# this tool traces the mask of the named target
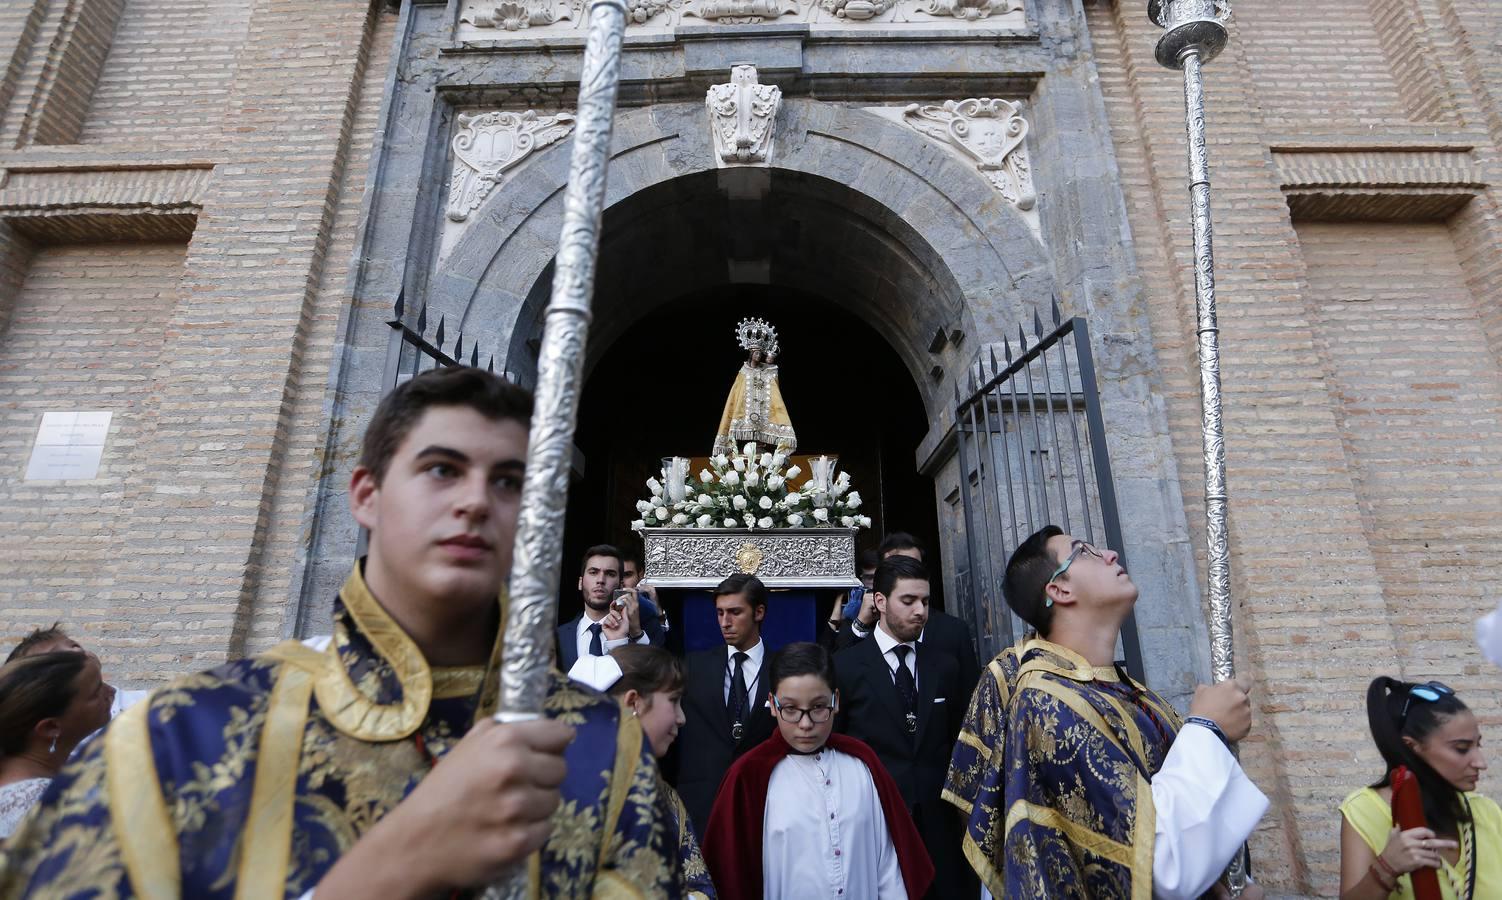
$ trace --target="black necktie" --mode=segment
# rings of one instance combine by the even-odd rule
[[[732,736],[738,740],[743,715],[747,705],[747,688],[742,668],[743,663],[750,659],[746,653],[737,651],[733,655],[731,684],[727,704],[727,710],[732,723]]]
[[[894,674],[895,684],[904,703],[909,723],[914,722],[917,705],[917,694],[915,680],[912,673],[906,664],[906,657],[912,652],[913,648],[906,645],[898,645],[893,648],[892,652],[896,654],[898,662]]]
[[[591,633],[589,650],[590,654],[597,657],[605,655],[601,637],[602,625],[597,622],[590,625],[588,629]]]

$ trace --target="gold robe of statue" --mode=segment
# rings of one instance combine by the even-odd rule
[[[790,454],[796,447],[796,436],[778,386],[778,369],[776,365],[758,364],[749,361],[744,363],[731,388],[717,432],[712,453],[717,455],[733,453],[746,442],[755,442],[767,448],[777,447]]]

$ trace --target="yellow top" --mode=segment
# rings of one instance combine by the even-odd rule
[[[1493,800],[1476,793],[1466,793],[1473,819],[1476,848],[1466,855],[1479,861],[1472,897],[1476,900],[1487,898],[1502,898],[1502,810]],[[1363,788],[1350,794],[1340,806],[1340,812],[1375,853],[1380,853],[1386,845],[1393,823],[1390,804],[1374,788]],[[1441,871],[1438,880],[1443,900],[1460,900],[1464,897],[1468,874],[1461,865],[1452,866],[1447,863]],[[1395,900],[1415,900],[1410,877],[1406,874],[1399,877],[1397,889],[1389,896]]]

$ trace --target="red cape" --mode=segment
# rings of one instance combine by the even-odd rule
[[[762,866],[763,829],[767,791],[773,768],[792,751],[775,729],[770,738],[740,757],[728,771],[715,800],[701,849],[720,900],[761,900],[763,893]],[[897,853],[899,865],[910,900],[924,896],[933,881],[934,868],[896,784],[871,748],[857,739],[832,733],[825,746],[861,760],[870,772],[880,800],[888,830]]]

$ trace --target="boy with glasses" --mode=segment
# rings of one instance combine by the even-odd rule
[[[804,897],[915,900],[926,893],[935,872],[897,786],[868,745],[831,732],[839,700],[833,662],[826,650],[813,643],[794,643],[783,649],[771,662],[768,699],[777,714],[777,732],[740,759],[727,774],[716,799],[702,849],[721,900]]]
[[[1229,747],[1250,732],[1249,682],[1242,680],[1197,688],[1186,720],[1154,692],[1128,677],[1114,659],[1119,632],[1139,593],[1113,550],[1098,549],[1050,525],[1023,541],[1008,562],[1002,587],[1008,606],[1038,634],[993,659],[975,692],[953,755],[944,796],[966,815],[965,854],[992,896],[1010,898],[1196,898],[1211,890],[1265,811],[1268,799],[1245,777]],[[1260,888],[1251,884],[1243,897],[1261,897]]]

